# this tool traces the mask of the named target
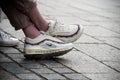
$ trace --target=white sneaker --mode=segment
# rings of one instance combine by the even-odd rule
[[[79,38],[80,38],[80,37],[83,32],[83,27],[81,25],[75,24],[66,25],[58,23],[57,21],[49,20],[49,28],[46,33],[49,35],[54,36],[52,37],[56,37],[61,40],[68,43],[70,42],[74,42],[75,41]]]
[[[28,58],[44,58],[59,56],[65,54],[71,50],[72,50],[73,46],[73,44],[71,43],[65,43],[58,39],[50,36],[49,35],[41,34],[41,35],[34,39],[26,38],[25,45],[25,52],[24,56]]]
[[[16,46],[19,42],[19,40],[10,36],[5,33],[0,31],[0,46]]]

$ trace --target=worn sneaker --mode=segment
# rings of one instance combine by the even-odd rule
[[[11,35],[7,35],[6,33],[0,31],[0,46],[16,46],[19,42],[19,40],[10,36]]]
[[[41,35],[34,39],[26,38],[25,43],[25,49],[24,47],[25,51],[24,49],[25,53],[24,56],[27,58],[49,58],[59,56],[65,54],[71,50],[72,50],[73,46],[73,44],[71,43],[65,43],[58,39],[50,36],[49,35],[41,34]]]
[[[67,42],[67,43],[76,41],[79,37],[80,39],[80,37],[83,32],[83,27],[81,25],[75,24],[66,25],[58,23],[57,21],[49,20],[49,27],[46,33],[49,35],[50,35],[59,39],[65,42]]]

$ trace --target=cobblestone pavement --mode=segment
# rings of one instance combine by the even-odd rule
[[[76,23],[81,23],[84,27],[85,28],[84,33],[81,38],[74,43],[75,47],[76,48],[67,54],[56,59],[46,60],[33,60],[35,59],[29,60],[24,58],[23,53],[24,36],[22,32],[23,31],[14,31],[14,30],[9,23],[7,19],[4,19],[0,24],[0,29],[8,34],[13,36],[19,39],[20,40],[20,44],[16,47],[0,47],[0,80],[120,80],[120,0],[68,0],[38,0],[38,7],[41,12],[41,14],[45,16],[45,18],[52,19],[56,18],[59,21],[63,23],[69,24]]]

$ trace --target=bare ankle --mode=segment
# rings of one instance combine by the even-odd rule
[[[26,37],[28,37],[32,39],[33,39],[39,36],[40,35],[40,31],[33,25],[31,25],[23,29],[23,31]]]

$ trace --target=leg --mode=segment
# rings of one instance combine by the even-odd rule
[[[43,58],[50,57],[59,56],[65,54],[73,49],[73,44],[71,43],[65,43],[58,39],[44,34],[40,34],[40,31],[35,27],[33,23],[30,22],[29,18],[25,15],[21,13],[17,10],[15,8],[11,8],[11,10],[9,7],[10,11],[9,10],[7,11],[8,10],[5,11],[11,23],[11,25],[12,23],[14,27],[15,25],[16,30],[21,29],[21,27],[23,31],[26,36],[25,43],[25,50],[24,48],[25,52],[24,50],[25,54],[24,53],[25,57],[30,58],[28,57],[37,58]],[[18,17],[16,19],[16,13],[19,16],[21,15],[21,17]],[[22,17],[23,16],[25,17]]]
[[[41,30],[47,32],[47,34],[52,35],[50,36],[56,37],[65,42],[73,42],[77,40],[81,35],[83,31],[83,27],[82,26],[78,24],[66,25],[62,25],[59,23],[58,25],[58,22],[54,21],[49,21],[49,25],[48,23],[42,16],[38,10],[36,6],[36,2],[35,4],[34,0],[23,0],[25,1],[21,0],[16,0],[17,5],[16,5],[19,10],[25,14],[31,19],[32,23],[34,23],[34,24],[37,29],[41,31]],[[21,1],[25,2],[24,3],[23,5]]]
[[[32,21],[36,26],[39,30],[47,31],[48,27],[48,23],[42,16],[38,10],[37,7],[34,7],[34,8],[30,10],[30,11],[26,13],[30,18]]]
[[[31,21],[26,15],[22,13],[13,6],[10,5],[6,3],[7,5],[8,6],[4,5],[6,6],[2,6],[2,9],[7,16],[10,21],[10,22],[13,26],[13,28],[14,26],[16,30],[23,29],[23,33],[24,32],[26,37],[33,38],[37,37],[40,33],[36,28]]]
[[[29,16],[27,16],[19,11],[14,7],[10,5],[9,6],[9,7],[4,6],[3,8],[2,6],[3,11],[5,12],[8,17],[8,18],[13,26],[14,26],[16,30],[21,29],[23,29],[23,33],[24,32],[26,36],[25,43],[25,50],[24,48],[25,52],[24,50],[25,54],[23,54],[27,57],[43,57],[41,58],[52,57],[57,56],[65,54],[71,50],[72,50],[73,46],[73,44],[71,43],[65,43],[58,39],[44,34],[40,34],[40,32],[31,21],[28,17]]]
[[[14,37],[9,35],[4,32],[5,31],[0,30],[0,46],[14,46],[18,45],[19,41],[18,39],[14,38]],[[0,7],[2,7],[4,3],[7,3],[3,0],[0,0]]]
[[[23,0],[25,1],[21,0],[17,0],[13,2],[15,2],[15,6],[18,7],[16,8],[25,14],[31,19],[32,23],[34,23],[34,25],[35,25],[37,29],[44,31],[46,31],[48,28],[48,23],[42,16],[38,10],[36,6],[36,1],[34,0]],[[24,5],[23,3],[24,1]]]

